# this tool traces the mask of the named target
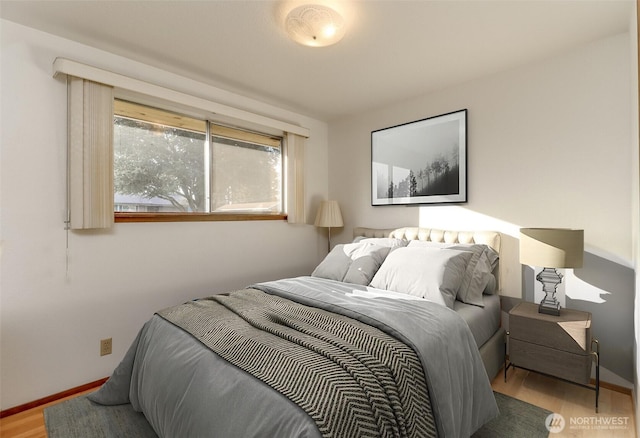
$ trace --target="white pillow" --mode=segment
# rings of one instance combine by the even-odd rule
[[[443,250],[439,248],[419,247],[407,247],[394,250],[387,257],[371,282],[372,287],[404,293],[424,298],[452,308],[458,290],[472,253],[468,251],[450,250]]]
[[[411,241],[407,247],[424,247],[439,248],[447,250],[453,249],[472,252],[472,256],[468,264],[461,284],[456,297],[460,301],[465,303],[484,307],[482,296],[486,289],[488,293],[487,287],[493,278],[495,282],[492,272],[498,261],[498,254],[491,248],[483,244],[455,244],[425,241]]]
[[[333,249],[316,268],[311,275],[317,277],[363,285],[368,285],[389,252],[391,248],[374,244],[369,242],[362,242],[360,243],[344,244],[336,245]]]
[[[443,248],[447,248],[451,246],[452,245],[451,243],[439,242],[428,241],[418,240],[410,240],[407,246],[410,247],[416,247]]]
[[[377,245],[382,246],[389,247],[393,249],[401,247],[405,247],[410,242],[404,239],[390,238],[371,238],[360,236],[354,239],[353,243],[373,243]]]

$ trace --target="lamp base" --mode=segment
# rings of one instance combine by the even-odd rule
[[[552,315],[556,316],[560,316],[560,304],[556,301],[549,301],[543,300],[539,305],[538,312],[540,313]]]
[[[542,283],[542,288],[545,293],[544,299],[540,303],[538,312],[541,313],[559,316],[560,314],[560,304],[556,299],[556,288],[561,282],[563,276],[554,268],[549,268],[545,267],[535,278]]]

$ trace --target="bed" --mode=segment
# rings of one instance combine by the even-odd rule
[[[410,227],[390,230],[355,229],[354,243],[337,245],[309,276],[258,283],[241,290],[215,295],[158,311],[141,329],[119,366],[101,389],[89,396],[93,402],[108,405],[131,403],[134,409],[142,412],[160,437],[357,437],[361,436],[466,437],[499,414],[489,380],[501,367],[504,333],[500,326],[498,257],[500,246],[500,233],[444,231]]]
[[[493,379],[504,365],[505,347],[505,331],[501,324],[501,307],[498,292],[501,286],[501,273],[499,263],[492,271],[495,283],[493,285],[494,290],[492,294],[482,293],[483,307],[466,304],[458,300],[454,302],[455,309],[465,320],[469,325],[479,348],[482,360],[489,378]],[[353,230],[354,238],[364,237],[371,238],[384,238],[384,237],[440,243],[447,245],[452,245],[457,243],[468,244],[476,243],[486,245],[495,250],[500,256],[501,250],[501,234],[496,231],[466,231],[446,230],[416,227],[407,227],[382,229],[358,227]]]

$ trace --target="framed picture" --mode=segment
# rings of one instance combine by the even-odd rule
[[[373,206],[388,205],[467,203],[466,122],[467,109],[458,111],[379,130],[373,131],[371,135],[371,197]]]

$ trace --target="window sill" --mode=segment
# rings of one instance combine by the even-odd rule
[[[125,213],[117,212],[113,214],[115,223],[144,222],[182,222],[205,221],[251,221],[274,220],[287,220],[287,214],[256,214],[248,213],[244,214],[232,213],[142,213]]]

